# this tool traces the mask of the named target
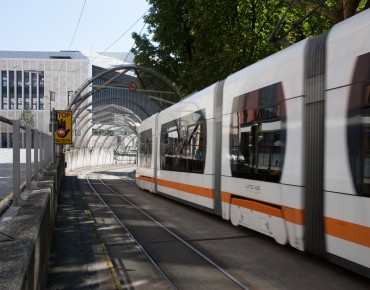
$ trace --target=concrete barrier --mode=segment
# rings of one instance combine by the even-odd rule
[[[128,156],[119,156],[119,159],[114,153],[114,149],[102,148],[85,148],[83,149],[77,149],[66,151],[65,154],[66,169],[65,170],[66,174],[77,169],[87,167],[91,167],[116,164],[118,163],[123,164],[128,164],[134,162],[132,157]]]
[[[50,253],[57,208],[57,196],[64,173],[64,159],[59,159],[52,165],[46,167],[44,171],[38,175],[37,180],[32,182],[30,189],[26,189],[20,197],[27,196],[26,205],[18,206],[18,211],[13,217],[6,228],[2,230],[3,236],[0,245],[0,277],[1,289],[44,289],[47,277],[49,265],[49,257]]]

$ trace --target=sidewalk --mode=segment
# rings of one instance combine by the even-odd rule
[[[78,190],[76,176],[65,176],[62,182],[61,190],[58,199],[58,209],[55,226],[47,287],[48,290],[61,289],[121,289],[120,283],[116,276],[108,255],[105,253],[104,248],[96,234],[91,217],[82,198],[82,194]]]

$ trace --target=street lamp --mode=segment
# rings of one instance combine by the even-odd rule
[[[55,92],[51,91],[49,91],[50,100],[49,98],[50,102],[49,105],[50,111],[52,111],[51,104],[52,101],[55,101]]]
[[[68,107],[73,98],[75,94],[75,91],[68,91],[67,94],[67,103]]]

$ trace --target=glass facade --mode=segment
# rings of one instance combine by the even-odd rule
[[[1,109],[6,110],[22,110],[26,109],[37,110],[44,110],[45,95],[44,86],[44,71],[31,72],[25,71],[1,70],[1,77],[2,82],[1,87]]]
[[[67,109],[67,91],[74,91],[91,76],[89,61],[85,56],[78,52],[43,52],[13,51],[0,51],[0,115],[10,120],[19,119],[23,111],[27,109],[32,110],[32,114],[35,122],[35,127],[40,131],[49,133],[50,113],[50,108],[61,109]],[[2,147],[9,147],[11,143],[11,133],[9,128],[2,122],[0,130],[0,143]],[[49,92],[55,92],[55,99],[51,100]]]
[[[133,112],[143,120],[154,114],[160,110],[159,106],[139,92],[132,92],[127,89],[128,83],[133,82],[138,82],[136,78],[125,74],[121,75],[117,72],[112,72],[98,78],[93,81],[93,87],[94,93],[92,96],[93,103],[91,108],[95,109],[105,105],[115,105],[124,107]],[[101,73],[104,69],[93,65],[93,76]],[[126,112],[115,108],[111,107],[107,110],[113,113],[121,114]],[[104,86],[107,82],[110,86]]]

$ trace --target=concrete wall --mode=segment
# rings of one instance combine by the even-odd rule
[[[64,162],[58,159],[56,163],[46,168],[32,183],[31,188],[26,190],[22,193],[21,197],[27,196],[26,202],[28,205],[14,206],[9,210],[17,211],[5,229],[1,231],[0,238],[0,273],[1,289],[44,289],[48,272],[48,268],[49,258],[57,208],[57,193],[59,192],[61,181],[64,175]]]
[[[114,164],[114,153],[112,148],[112,150],[105,148],[86,148],[82,149],[76,149],[65,152],[65,157],[66,167],[65,169],[67,174],[72,171],[80,168],[87,167],[106,165]]]
[[[113,149],[103,148],[85,148],[83,149],[78,149],[70,150],[65,152],[65,158],[66,166],[65,170],[66,174],[72,171],[80,168],[107,165],[118,164],[116,163],[125,164],[132,164],[136,162],[135,157],[131,156],[116,156]]]
[[[133,158],[129,156],[115,156],[114,151],[105,148],[73,150],[65,152],[65,159],[58,159],[55,164],[46,167],[44,171],[37,176],[36,180],[33,181],[30,188],[22,192],[21,196],[23,205],[12,205],[8,211],[13,211],[14,215],[10,217],[8,224],[5,228],[0,231],[0,287],[2,290],[11,289],[44,289],[49,268],[49,259],[57,209],[57,196],[60,189],[61,181],[65,174],[77,168],[105,165],[109,165],[117,163],[133,163]]]

